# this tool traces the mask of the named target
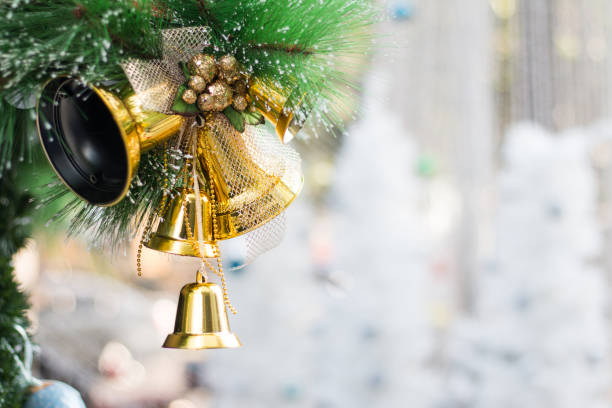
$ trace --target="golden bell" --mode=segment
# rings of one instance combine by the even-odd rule
[[[198,257],[200,254],[190,241],[187,230],[185,216],[187,215],[189,225],[192,231],[193,237],[198,237],[198,233],[199,227],[196,221],[196,203],[194,191],[190,190],[184,196],[179,193],[177,197],[170,202],[166,215],[163,220],[157,220],[157,226],[152,230],[154,231],[150,238],[145,244],[148,248],[167,253],[188,256]],[[201,193],[203,236],[205,242],[201,247],[204,256],[208,258],[215,257],[215,247],[214,243],[215,239],[213,235],[211,205],[207,193]]]
[[[199,132],[196,165],[199,180],[202,215],[203,257],[214,257],[216,241],[230,239],[251,231],[264,224],[284,211],[297,196],[301,187],[301,174],[298,185],[287,185],[284,179],[265,172],[247,152],[249,151],[244,138],[231,134],[224,139],[225,143],[221,144],[211,132]],[[184,195],[179,191],[170,202],[164,216],[157,218],[152,226],[150,238],[145,244],[148,248],[167,253],[186,256],[199,257],[198,247],[194,243],[193,239],[197,239],[199,227],[196,221],[196,199],[194,190],[190,189]],[[213,193],[216,200],[216,209],[215,213],[217,228],[213,232],[213,213],[211,204]],[[186,220],[192,232],[190,237],[186,226]]]
[[[133,92],[121,96],[102,88],[86,85],[74,78],[61,76],[50,80],[43,88],[37,107],[37,123],[40,140],[46,155],[60,179],[77,195],[92,204],[103,206],[111,206],[122,200],[128,192],[132,177],[136,174],[141,154],[179,132],[184,120],[180,115],[169,115],[143,110],[140,101]]]
[[[237,336],[231,332],[225,307],[221,288],[215,284],[202,282],[201,276],[198,272],[198,282],[186,285],[181,289],[175,323],[174,333],[168,335],[163,345],[164,348],[190,349],[233,348],[241,347],[241,343]]]
[[[288,92],[263,81],[259,80],[255,78],[250,81],[248,98],[250,102],[254,102],[255,107],[275,128],[277,134],[283,143],[287,142],[301,130],[305,122],[305,118],[299,118],[294,114],[293,110],[286,109],[286,105],[293,92]],[[289,138],[285,137],[288,130],[292,136]],[[303,103],[303,97],[299,102],[298,107]]]

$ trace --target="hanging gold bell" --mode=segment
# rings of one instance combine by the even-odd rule
[[[145,244],[148,248],[167,253],[186,256],[200,257],[199,249],[203,252],[203,256],[209,258],[215,257],[215,238],[213,234],[211,203],[207,192],[201,192],[202,222],[204,243],[198,248],[194,246],[188,234],[187,225],[189,225],[193,237],[198,237],[200,226],[196,221],[196,200],[194,190],[190,190],[184,195],[178,192],[177,197],[170,202],[165,218],[156,220],[157,224],[153,229],[153,233],[150,238]]]
[[[221,288],[215,284],[202,282],[202,274],[198,273],[197,282],[186,285],[181,289],[175,323],[174,333],[168,335],[163,345],[164,348],[190,349],[194,350],[216,348],[236,348],[241,346],[241,342],[236,335],[231,332],[226,311]]]
[[[302,182],[301,174],[297,172],[289,177],[282,177],[266,172],[249,153],[247,139],[233,133],[224,127],[231,126],[224,115],[216,114],[208,121],[207,130],[198,131],[198,145],[195,163],[200,187],[202,217],[203,241],[202,249],[204,257],[215,257],[215,242],[233,238],[257,228],[283,212],[297,196],[301,188]],[[187,256],[199,257],[198,245],[194,245],[193,238],[199,236],[198,231],[200,227],[196,221],[196,201],[193,189],[188,189],[184,195],[179,190],[170,202],[164,216],[156,219],[152,225],[150,238],[145,244],[148,248],[163,252]],[[213,230],[212,196],[215,198],[215,213],[217,228]],[[219,126],[223,128],[218,133],[214,130]],[[187,225],[191,228],[191,237]]]
[[[166,140],[180,130],[184,120],[181,116],[164,114],[143,110],[140,101],[132,91],[124,95],[118,95],[108,90],[87,85],[74,78],[62,76],[50,80],[43,88],[37,107],[37,125],[41,143],[47,157],[60,179],[77,195],[91,204],[110,207],[122,200],[127,193],[132,179],[137,170],[141,153]]]

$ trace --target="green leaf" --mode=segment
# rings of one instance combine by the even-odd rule
[[[173,111],[179,114],[197,114],[199,111],[195,104],[188,104],[182,100],[183,93],[188,89],[185,85],[181,85],[178,90],[172,108]]]
[[[223,112],[235,129],[241,133],[245,131],[245,119],[241,113],[237,111],[231,106],[226,108]]]
[[[249,112],[245,111],[241,113],[247,124],[252,125],[260,125],[265,123],[265,119],[263,115],[261,113],[257,112]]]
[[[181,69],[185,76],[187,82],[188,81],[189,81],[191,77],[191,74],[189,70],[188,65],[184,62],[179,62],[179,65]]]

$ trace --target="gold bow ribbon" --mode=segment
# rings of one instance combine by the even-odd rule
[[[162,30],[162,58],[154,60],[131,59],[124,62],[122,68],[135,92],[141,100],[143,109],[168,114],[175,114],[171,109],[179,87],[184,83],[186,79],[179,65],[182,62],[186,63],[194,56],[202,51],[205,47],[210,46],[210,30],[206,27],[187,27],[182,28]]]

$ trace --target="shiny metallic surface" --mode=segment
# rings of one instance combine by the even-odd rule
[[[183,287],[180,294],[175,323],[174,333],[168,335],[163,345],[164,348],[188,349],[192,350],[218,348],[236,348],[241,346],[241,342],[236,335],[231,332],[224,303],[222,290],[217,284],[199,282],[188,284]]]
[[[176,198],[172,200],[166,213],[164,219],[158,219],[150,239],[143,244],[148,248],[162,252],[185,256],[199,257],[200,255],[190,240],[187,232],[185,220],[185,215],[188,215],[188,221],[194,237],[198,236],[199,227],[196,221],[196,203],[194,191],[190,190],[184,197],[179,191]],[[204,243],[202,247],[205,257],[211,258],[215,256],[215,250],[212,223],[212,212],[210,200],[206,192],[202,192],[201,197],[203,220],[203,231]],[[183,201],[188,201],[185,205]]]
[[[184,119],[178,115],[169,115],[143,110],[141,102],[133,92],[123,98],[111,91],[89,85],[89,87],[103,102],[108,109],[120,133],[125,148],[127,165],[126,183],[118,197],[110,202],[97,205],[105,207],[112,206],[123,200],[128,191],[133,177],[137,172],[141,154],[168,139],[179,131]],[[68,188],[72,190],[76,195],[85,200],[78,192],[73,190],[65,181],[55,167],[52,159],[45,150],[48,159],[58,176]],[[39,125],[38,134],[43,137]],[[66,76],[66,80],[71,79]]]
[[[203,220],[203,248],[205,257],[213,258],[215,241],[231,239],[253,230],[277,216],[289,206],[300,192],[284,183],[282,179],[266,172],[247,154],[249,150],[245,144],[245,138],[232,138],[231,149],[210,148],[214,145],[214,133],[202,131],[198,135],[197,160],[199,164],[197,168],[200,182]],[[199,252],[188,234],[185,223],[185,207],[187,211],[187,220],[192,230],[193,237],[197,237],[199,228],[195,220],[196,202],[193,190],[189,190],[183,198],[181,191],[177,191],[164,216],[154,221],[150,238],[144,245],[150,249],[183,256],[200,257]],[[211,203],[211,186],[214,186],[216,201],[217,234],[213,234],[212,221],[213,213]],[[228,180],[242,180],[249,189],[240,190],[240,194],[232,194],[237,190],[229,185]],[[245,223],[246,208],[252,213],[252,217],[256,222]],[[240,167],[227,166],[223,163],[242,163]]]
[[[291,95],[291,93],[274,87],[256,79],[252,79],[249,85],[248,95],[249,101],[254,102],[256,108],[266,119],[270,121],[275,128],[277,134],[283,143],[285,142],[285,135],[288,130],[294,136],[300,131],[303,126],[295,121],[293,112],[289,112],[285,109],[287,101]]]
[[[140,153],[145,152],[162,143],[180,131],[184,119],[181,115],[166,115],[158,112],[143,110],[141,100],[134,94],[123,99],[123,103],[136,123],[140,147]]]
[[[219,236],[215,239],[220,240],[232,238],[254,229],[277,216],[289,206],[297,196],[299,192],[286,185],[281,178],[267,172],[247,153],[249,149],[244,138],[232,138],[231,145],[226,149],[217,149],[214,132],[203,131],[199,134],[197,150],[198,154],[199,168],[209,168],[209,173],[202,175],[206,182],[206,186],[214,185],[217,202],[217,219],[219,227]],[[259,222],[255,225],[245,226],[240,214],[257,202],[258,206],[255,210],[258,214]],[[228,180],[238,180],[242,180],[245,186],[251,187],[243,190],[238,194],[232,193],[232,187],[228,184]],[[241,163],[241,166],[228,166],[227,163]],[[262,197],[269,198],[262,201]]]
[[[133,177],[137,171],[140,159],[140,147],[138,126],[134,118],[118,96],[113,93],[100,88],[91,86],[90,88],[100,97],[111,113],[114,120],[121,134],[125,147],[127,156],[128,170],[127,181],[120,196],[115,200],[103,206],[113,206],[122,200],[128,192]]]

